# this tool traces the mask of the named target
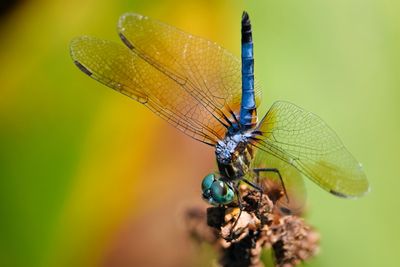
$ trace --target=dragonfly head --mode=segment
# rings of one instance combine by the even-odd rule
[[[202,195],[204,199],[213,205],[221,205],[228,204],[233,201],[235,195],[233,189],[229,186],[227,182],[221,179],[217,179],[214,173],[205,176],[202,182],[202,191],[203,191]]]

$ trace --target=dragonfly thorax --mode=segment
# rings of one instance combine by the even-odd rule
[[[253,153],[252,148],[248,141],[250,135],[246,133],[238,132],[234,134],[228,134],[224,139],[219,141],[216,145],[216,157],[220,175],[229,179],[237,179],[244,176],[249,170],[250,164],[253,157]]]

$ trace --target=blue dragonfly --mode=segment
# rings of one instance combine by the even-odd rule
[[[368,182],[360,163],[351,155],[331,128],[317,116],[293,104],[283,101],[276,101],[262,119],[258,121],[257,111],[261,98],[261,91],[259,85],[254,79],[254,66],[252,33],[249,15],[244,11],[242,18],[241,60],[217,44],[182,31],[171,26],[139,14],[129,13],[122,15],[118,24],[119,35],[124,45],[88,36],[82,36],[73,40],[70,46],[72,59],[78,68],[92,78],[146,106],[156,114],[187,135],[203,143],[214,147],[218,171],[205,176],[202,182],[202,197],[213,205],[225,205],[240,199],[238,188],[239,182],[245,182],[257,189],[262,190],[257,182],[267,173],[273,173],[275,178],[280,179],[283,189],[287,195],[302,187],[301,173],[309,178],[323,189],[339,197],[359,197],[369,190]]]

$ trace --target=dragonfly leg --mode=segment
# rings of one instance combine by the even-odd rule
[[[259,176],[260,172],[273,172],[277,174],[279,178],[285,195],[287,202],[289,202],[289,198],[287,192],[284,182],[279,170],[275,168],[256,168],[252,170],[254,171],[256,175],[256,180],[258,184],[259,182]]]

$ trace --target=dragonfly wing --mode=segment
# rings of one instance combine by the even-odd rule
[[[117,91],[130,97],[145,105],[158,115],[188,135],[198,140],[211,145],[215,144],[217,140],[220,136],[215,127],[223,127],[216,118],[214,118],[206,108],[202,105],[200,101],[183,88],[182,82],[177,82],[155,68],[147,62],[124,46],[116,43],[87,36],[83,36],[73,40],[70,47],[71,51],[71,55],[76,65],[86,74]]]
[[[236,116],[239,115],[241,96],[241,63],[239,59],[223,48],[215,43],[192,35],[184,32],[174,27],[138,14],[129,13],[122,16],[119,21],[118,27],[121,38],[126,45],[135,53],[157,69],[173,80],[179,81],[187,92],[195,98],[211,113],[220,121],[225,121],[227,117],[231,117],[233,111]],[[255,88],[256,102],[259,103],[261,98],[261,91],[257,82]]]
[[[281,175],[287,194],[287,199],[285,196],[279,195],[279,193],[283,192],[282,183],[276,173],[272,172],[259,172],[259,181],[267,193],[269,192],[273,195],[278,194],[276,205],[282,210],[286,211],[290,211],[291,214],[301,214],[305,205],[306,199],[306,190],[303,178],[301,174],[296,168],[271,154],[259,149],[256,154],[252,164],[252,169],[273,168],[278,169]],[[274,196],[270,196],[270,198],[274,198]]]
[[[273,105],[260,123],[256,131],[258,142],[254,145],[267,152],[292,165],[305,175],[324,189],[335,195],[342,197],[358,197],[369,191],[369,185],[360,163],[349,153],[333,130],[317,116],[300,108],[293,104],[287,102],[279,101],[273,104]]]

